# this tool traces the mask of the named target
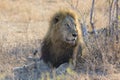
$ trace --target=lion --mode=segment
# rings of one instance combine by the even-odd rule
[[[76,58],[78,54],[82,55],[82,36],[80,28],[78,21],[78,17],[77,16],[73,11],[69,10],[61,10],[57,12],[52,16],[52,17],[50,21],[50,25],[47,33],[43,40],[42,46],[41,49],[41,53],[42,51],[41,57],[45,63],[49,64],[56,68],[60,66],[61,64],[66,63],[72,60],[73,65],[75,66],[76,62]]]

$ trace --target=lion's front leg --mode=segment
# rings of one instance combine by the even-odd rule
[[[76,68],[77,64],[77,60],[82,56],[82,48],[79,44],[79,46],[77,46],[74,52],[72,63],[74,68]]]

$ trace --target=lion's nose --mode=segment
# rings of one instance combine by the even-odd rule
[[[72,35],[73,37],[77,37],[78,34],[77,33],[73,33]]]

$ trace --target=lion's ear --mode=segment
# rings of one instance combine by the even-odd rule
[[[57,16],[54,18],[54,22],[55,24],[59,22],[60,18],[61,17]]]

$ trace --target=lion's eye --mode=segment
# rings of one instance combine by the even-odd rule
[[[66,24],[67,28],[69,29],[70,28],[69,24]]]

